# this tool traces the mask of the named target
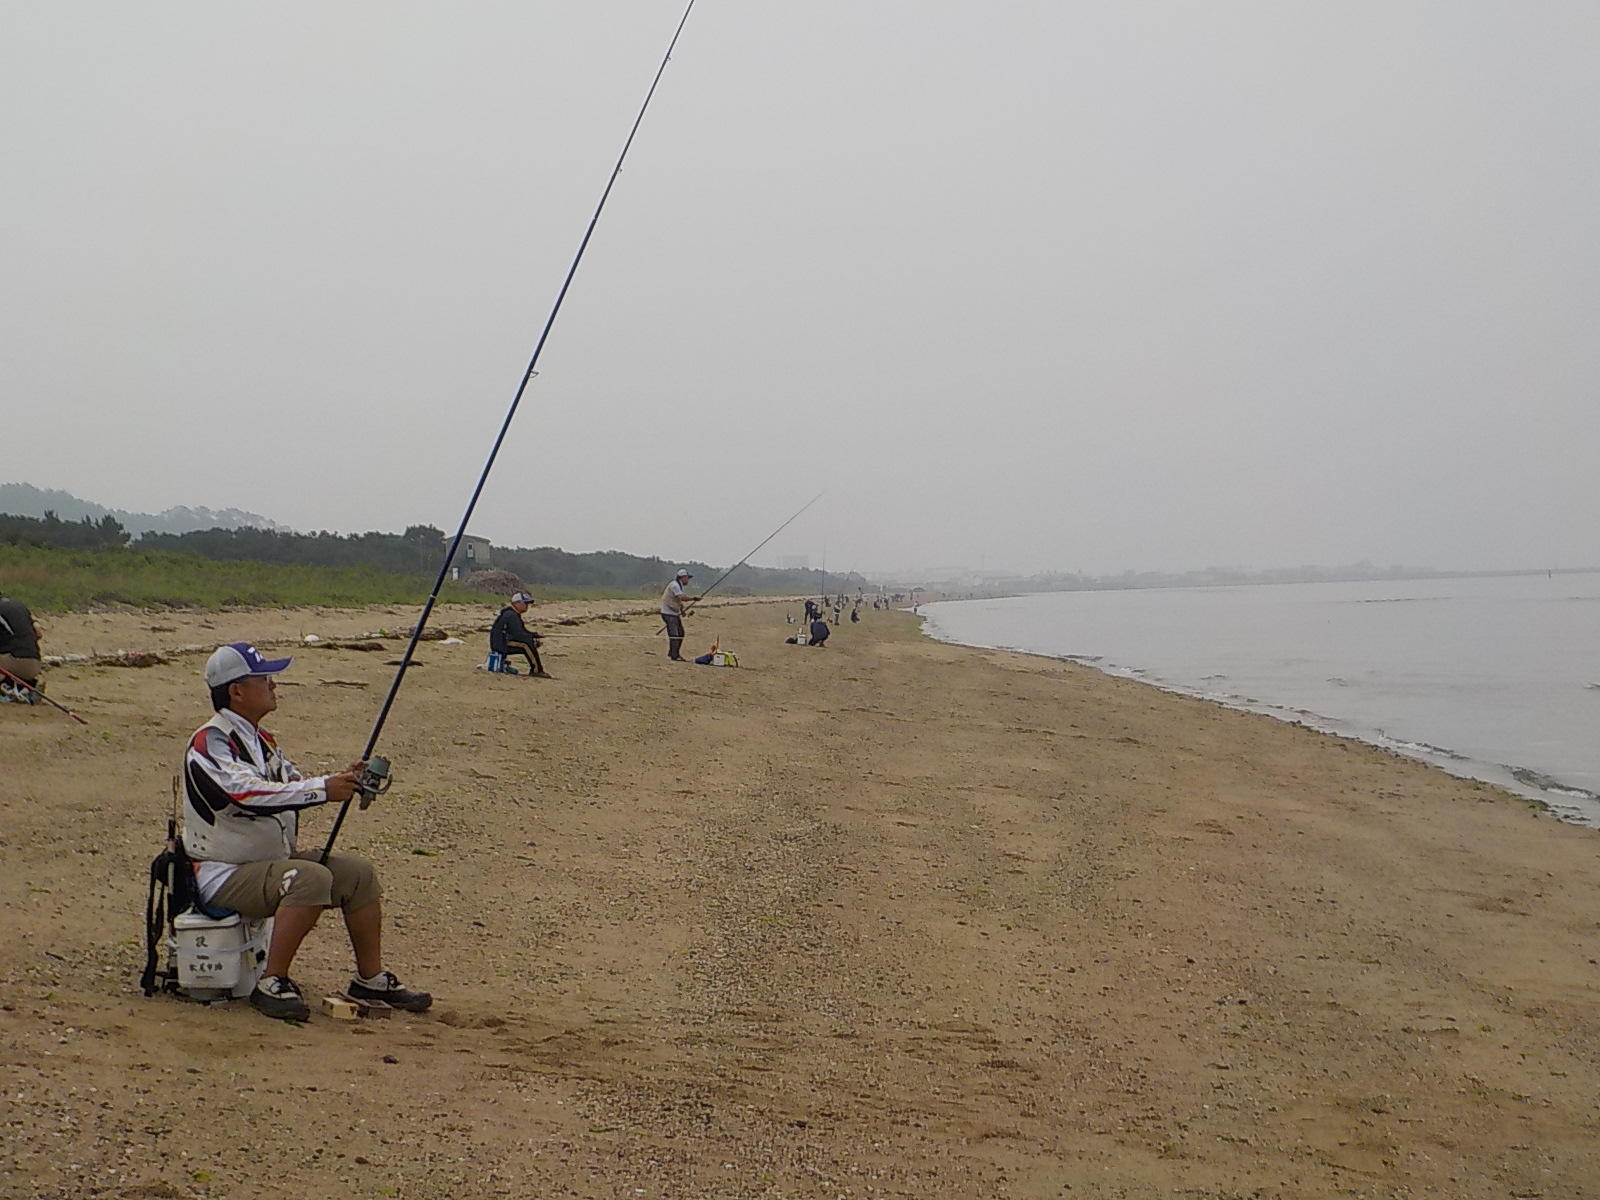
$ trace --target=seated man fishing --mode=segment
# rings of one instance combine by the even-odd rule
[[[509,603],[498,615],[490,631],[490,650],[507,660],[512,653],[522,654],[529,662],[530,677],[552,678],[544,669],[538,653],[538,647],[542,639],[537,633],[526,628],[521,618],[534,599],[528,592],[518,591],[511,596]]]
[[[332,775],[305,778],[280,751],[273,737],[258,722],[277,708],[275,675],[289,666],[291,659],[267,660],[247,642],[220,646],[205,665],[204,676],[216,715],[192,736],[185,758],[183,846],[193,861],[200,900],[214,910],[231,910],[249,919],[275,918],[263,976],[250,996],[250,1003],[270,1018],[307,1021],[311,1010],[288,973],[299,946],[326,908],[340,906],[356,960],[356,972],[345,993],[355,1000],[419,1012],[431,1006],[432,995],[408,990],[382,965],[380,888],[372,864],[357,856],[335,852],[322,864],[316,852],[296,850],[299,811],[330,802],[342,803],[354,796],[363,761]]]

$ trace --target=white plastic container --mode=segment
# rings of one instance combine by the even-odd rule
[[[175,917],[174,935],[169,944],[175,960],[178,987],[195,999],[218,999],[226,996],[241,997],[249,994],[263,973],[272,920],[247,920],[236,914],[221,918],[212,918],[191,910]]]

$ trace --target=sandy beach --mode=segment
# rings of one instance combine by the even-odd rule
[[[90,721],[81,727],[49,707],[0,707],[0,1194],[48,1198],[459,1197],[1591,1197],[1600,1193],[1600,863],[1595,832],[1563,824],[1506,794],[1364,746],[1051,660],[933,643],[910,614],[867,612],[820,650],[785,646],[784,604],[713,606],[691,620],[686,652],[701,653],[715,635],[741,658],[736,670],[667,663],[653,620],[579,603],[535,608],[552,681],[476,672],[493,606],[437,614],[460,644],[424,643],[381,742],[397,776],[392,793],[348,821],[340,846],[372,857],[385,886],[387,965],[438,999],[429,1015],[293,1026],[265,1019],[241,1001],[212,1007],[138,995],[147,865],[159,847],[184,738],[209,716],[196,646],[246,638],[275,647],[403,629],[415,609],[59,616],[48,621],[46,653],[156,652],[166,660],[146,669],[79,661],[50,672],[50,695]],[[403,643],[387,637],[378,651],[299,646],[269,727],[308,774],[350,761],[365,740]],[[316,997],[340,990],[350,971],[344,934],[334,913],[309,938],[294,973]],[[311,813],[302,844],[320,845],[330,814]]]

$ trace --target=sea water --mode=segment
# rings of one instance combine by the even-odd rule
[[[928,632],[945,641],[1067,658],[1115,674],[1372,742],[1538,800],[1569,820],[1600,824],[1600,572],[1446,579],[1042,593],[1015,598],[924,604]]]

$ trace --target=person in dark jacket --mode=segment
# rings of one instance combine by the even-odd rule
[[[43,668],[39,645],[39,631],[27,606],[14,599],[0,594],[0,668],[29,684],[37,685]],[[12,687],[10,680],[5,680],[7,691]],[[25,689],[16,690],[21,694]]]
[[[521,617],[533,600],[530,594],[520,591],[513,594],[508,605],[498,615],[490,631],[490,650],[508,659],[511,654],[522,654],[530,662],[530,675],[541,678],[552,678],[543,668],[538,649],[541,640],[538,634],[526,628]]]
[[[823,647],[831,631],[825,619],[817,618],[808,624],[806,636],[806,640],[803,644],[799,635],[785,639],[785,645],[807,644],[814,647]]]

